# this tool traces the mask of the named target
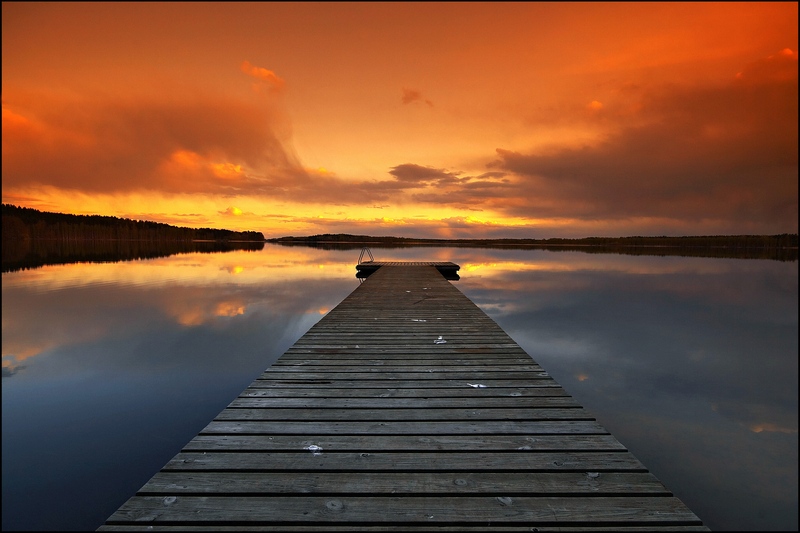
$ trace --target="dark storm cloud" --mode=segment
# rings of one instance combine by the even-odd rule
[[[797,231],[797,188],[798,168],[797,55],[781,53],[749,66],[730,83],[719,87],[666,87],[639,94],[641,102],[634,126],[621,126],[618,132],[596,146],[564,149],[545,154],[528,154],[502,149],[497,150],[499,159],[491,166],[519,175],[517,194],[532,199],[529,204],[513,206],[509,211],[516,215],[569,216],[578,218],[673,217],[692,220],[709,219],[760,219],[788,231]],[[540,198],[550,199],[552,204],[537,203]]]

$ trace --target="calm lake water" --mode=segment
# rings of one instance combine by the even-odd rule
[[[359,285],[354,272],[360,250],[339,251],[266,245],[262,251],[183,254],[154,259],[111,263],[74,263],[2,274],[2,530],[94,530],[319,319]],[[396,249],[371,248],[376,260],[449,260],[461,265],[461,280],[452,282],[492,318],[713,530],[798,530],[798,265],[796,261],[643,256],[542,251],[427,247]]]

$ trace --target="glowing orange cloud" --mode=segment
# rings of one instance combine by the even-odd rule
[[[246,310],[246,306],[238,302],[221,302],[217,304],[213,315],[217,316],[232,317],[244,314]]]
[[[777,53],[773,54],[747,65],[745,69],[736,74],[736,79],[756,83],[797,81],[798,57],[798,53],[789,48],[785,48]]]
[[[789,434],[793,434],[798,433],[798,428],[785,427],[772,423],[761,423],[750,426],[750,430],[755,433],[768,432],[776,432]]]
[[[253,65],[248,61],[244,60],[240,67],[241,71],[249,76],[268,83],[273,89],[278,90],[282,89],[285,83],[285,81],[272,71],[261,67],[257,67]]]

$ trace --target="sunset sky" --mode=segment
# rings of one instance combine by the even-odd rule
[[[187,226],[261,231],[268,237],[333,233],[455,238],[797,233],[798,225],[798,3],[18,3],[2,3],[2,202],[41,210],[108,215]]]

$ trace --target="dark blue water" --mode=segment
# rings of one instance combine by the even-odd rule
[[[146,261],[52,266],[2,275],[2,420],[3,530],[96,529],[216,415],[314,323],[359,285],[354,273],[359,251],[328,251],[267,245],[263,251],[179,255]],[[461,264],[461,280],[453,283],[489,314],[713,530],[796,530],[798,525],[798,263],[763,260],[602,255],[568,252],[450,248],[373,249],[376,260],[449,260]]]

